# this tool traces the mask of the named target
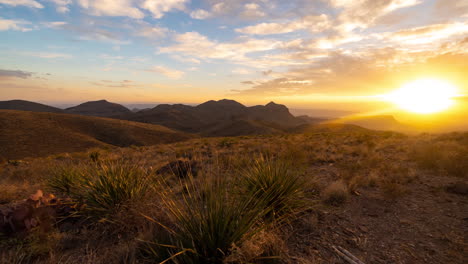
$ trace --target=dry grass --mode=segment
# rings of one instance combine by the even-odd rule
[[[290,253],[298,246],[290,244],[280,229],[265,228],[266,215],[270,212],[277,214],[278,208],[295,208],[292,204],[284,205],[290,201],[307,202],[313,210],[318,210],[310,200],[319,200],[338,207],[321,206],[330,210],[343,210],[354,201],[371,193],[380,199],[393,203],[408,196],[421,177],[427,174],[446,177],[448,182],[465,181],[467,169],[465,160],[467,151],[467,134],[455,134],[444,138],[428,135],[410,137],[378,132],[315,132],[311,133],[271,136],[254,136],[234,138],[213,138],[193,139],[186,142],[148,147],[130,147],[110,151],[95,149],[82,153],[62,154],[36,159],[26,159],[18,163],[4,163],[0,165],[0,204],[26,198],[37,189],[53,188],[55,194],[72,197],[94,208],[99,207],[104,208],[105,213],[91,220],[71,223],[71,228],[65,228],[59,224],[51,234],[51,243],[41,248],[33,237],[11,239],[0,257],[0,262],[11,263],[131,263],[162,260],[187,249],[186,257],[191,254],[188,249],[197,252],[197,261],[190,257],[178,259],[180,263],[207,263],[207,256],[218,256],[216,261],[223,260],[233,263],[247,262],[252,263],[308,263],[313,257],[301,257]],[[224,181],[225,188],[216,190],[192,188],[205,185],[204,177],[188,179],[165,178],[165,186],[155,181],[146,181],[146,176],[156,177],[154,172],[166,164],[177,159],[194,160],[201,166],[200,175],[216,175]],[[248,166],[260,154],[268,155],[273,159],[286,161],[280,177],[272,178],[278,184],[260,185],[244,185],[238,172],[243,170],[257,176],[262,171]],[[132,195],[141,189],[111,177],[98,186],[99,173],[89,173],[98,165],[108,163],[130,164],[142,172],[121,179],[136,179],[140,187],[149,187],[142,195]],[[242,202],[254,200],[255,195],[274,185],[270,201],[256,202],[264,207],[250,217],[243,218],[246,210],[228,210],[243,208]],[[177,247],[156,257],[143,252],[147,241],[157,241]],[[227,222],[231,223],[229,228],[216,232],[218,237],[210,236],[210,228],[222,226]],[[119,226],[96,222],[110,216]],[[242,228],[229,219],[245,220]],[[312,234],[318,223],[314,223],[306,229]],[[217,216],[218,225],[208,225],[207,220],[214,221]],[[176,235],[163,228],[161,224],[174,231]],[[231,228],[239,233],[234,236],[230,233]],[[303,185],[313,180],[314,186]],[[282,190],[290,182],[292,187]],[[83,185],[83,179],[88,179],[88,184]],[[113,211],[114,205],[122,209]],[[443,191],[446,185],[437,187]],[[150,222],[143,214],[154,220]],[[284,194],[290,198],[279,197]]]
[[[347,186],[344,182],[340,180],[341,181],[336,181],[332,183],[327,187],[324,189],[322,193],[323,201],[328,204],[336,206],[340,206],[347,201],[349,195]]]

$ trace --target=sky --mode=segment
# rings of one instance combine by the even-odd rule
[[[314,108],[350,111],[375,111],[382,107],[383,102],[376,99],[378,95],[388,93],[410,81],[422,78],[435,78],[449,81],[459,88],[462,100],[466,101],[468,65],[468,1],[463,0],[190,0],[0,0],[0,100],[21,99],[54,104],[72,103],[103,99],[121,103],[199,103],[212,99],[231,98],[247,105],[264,104],[273,101],[295,108]]]

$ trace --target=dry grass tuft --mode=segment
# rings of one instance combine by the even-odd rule
[[[335,206],[339,206],[345,203],[349,196],[348,189],[345,183],[341,180],[332,183],[327,187],[324,189],[322,193],[323,201],[328,204]]]

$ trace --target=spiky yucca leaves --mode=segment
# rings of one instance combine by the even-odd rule
[[[136,165],[123,161],[109,161],[103,162],[62,167],[55,170],[52,177],[48,182],[49,187],[55,191],[64,194],[85,205],[83,213],[91,217],[97,218],[100,220],[110,220],[109,216],[118,211],[124,205],[143,197],[146,193],[149,187],[149,176],[148,172]]]
[[[286,219],[285,215],[297,213],[304,208],[304,190],[306,182],[299,175],[291,163],[283,159],[274,159],[266,157],[263,155],[253,161],[243,169],[241,171],[241,182],[247,189],[250,194],[256,199],[263,200],[271,213],[269,216],[278,219]]]
[[[71,196],[78,188],[83,175],[81,170],[77,167],[68,165],[69,166],[64,166],[55,168],[52,172],[52,177],[47,180],[47,184],[50,189],[55,193],[59,193]]]
[[[250,237],[264,228],[263,217],[269,213],[265,200],[257,199],[253,197],[247,198],[233,197],[229,187],[224,180],[206,180],[200,185],[195,184],[192,177],[186,186],[186,190],[181,197],[175,197],[173,193],[164,193],[163,199],[169,218],[173,224],[173,228],[163,227],[168,232],[166,237],[159,235],[151,245],[150,250],[156,260],[162,263],[221,263],[231,252],[232,246]]]
[[[119,209],[123,205],[143,197],[147,192],[149,184],[149,174],[143,169],[136,165],[121,161],[115,161],[113,162],[102,162],[89,167],[80,183],[80,188],[82,192],[80,197],[86,205],[86,210],[91,216],[95,216],[103,219]]]

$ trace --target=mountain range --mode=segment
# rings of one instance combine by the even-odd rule
[[[224,99],[217,101],[211,100],[195,106],[180,104],[161,104],[154,107],[137,111],[132,111],[122,105],[102,100],[86,102],[73,107],[61,109],[46,105],[22,100],[0,101],[0,109],[20,110],[25,111],[58,113],[111,118],[116,119],[159,125],[178,131],[205,136],[231,136],[280,133],[302,130],[308,126],[331,121],[321,118],[312,117],[305,115],[294,117],[286,106],[272,102],[265,105],[259,105],[247,107],[236,101]],[[391,116],[366,116],[347,119],[332,120],[335,122],[356,125],[371,129],[382,130],[405,130],[406,126],[400,123]]]

